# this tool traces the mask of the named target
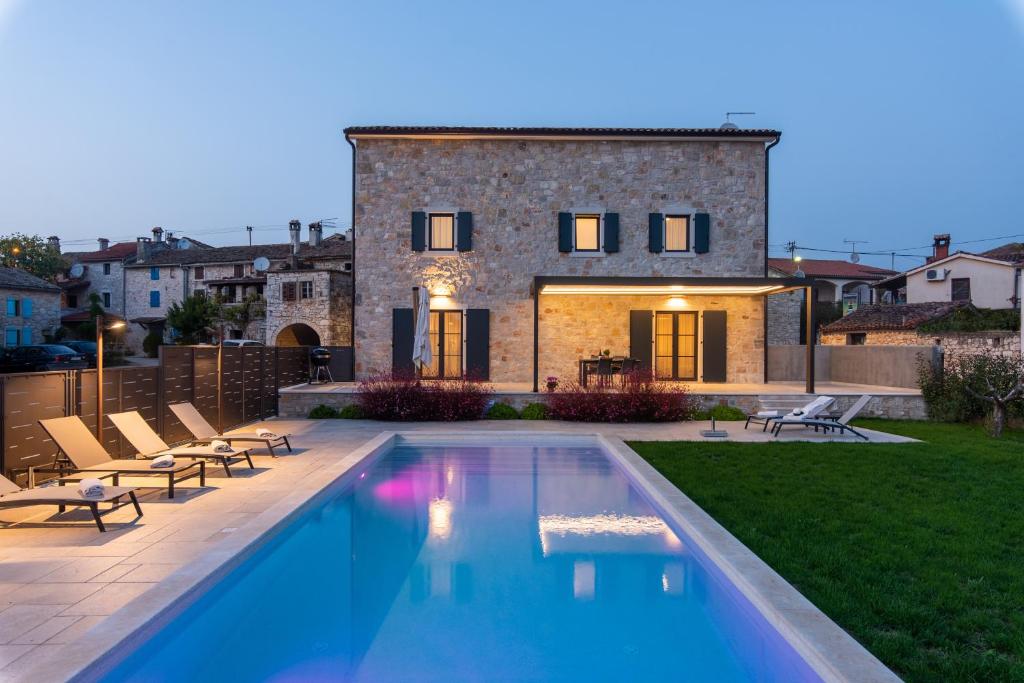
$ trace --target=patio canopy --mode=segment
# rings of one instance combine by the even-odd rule
[[[535,276],[532,288],[534,304],[533,392],[539,391],[539,341],[540,295],[607,296],[611,295],[656,296],[723,296],[765,296],[801,290],[805,293],[805,301],[814,301],[816,281],[808,278],[752,277],[683,277],[581,276]],[[814,394],[814,350],[816,335],[811,332],[815,329],[814,306],[805,306],[806,328],[809,332],[806,347],[806,392]],[[765,366],[767,369],[767,314],[765,320]]]

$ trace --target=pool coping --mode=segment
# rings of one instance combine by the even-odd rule
[[[495,445],[494,432],[438,432],[382,432],[333,463],[305,477],[297,488],[212,550],[190,562],[92,628],[83,637],[64,646],[60,656],[43,662],[16,679],[27,681],[50,680],[99,681],[148,638],[189,607],[272,538],[352,470],[401,443],[449,445],[476,443]],[[719,569],[824,681],[893,682],[898,677],[620,439],[597,434],[545,433],[510,431],[500,433],[502,445],[528,440],[530,445],[599,445],[622,470]]]

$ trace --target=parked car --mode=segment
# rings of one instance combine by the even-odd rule
[[[89,365],[86,357],[65,345],[50,344],[21,346],[8,349],[0,363],[0,372],[7,373],[13,373],[43,371],[85,369]]]
[[[229,346],[234,347],[262,347],[266,345],[258,341],[246,339],[230,339],[222,341],[225,347]]]
[[[80,354],[85,356],[88,363],[88,368],[95,368],[97,363],[97,346],[95,342],[91,341],[86,341],[76,340],[62,342],[62,345],[67,347]]]

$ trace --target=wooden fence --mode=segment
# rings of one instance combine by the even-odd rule
[[[104,368],[104,415],[136,409],[168,443],[175,444],[189,439],[190,435],[168,406],[176,402],[191,401],[213,426],[223,430],[276,415],[278,388],[306,382],[309,377],[309,347],[246,347],[162,346],[157,366]],[[37,423],[42,419],[78,414],[94,433],[97,414],[96,370],[84,370],[0,375],[0,407],[2,414],[0,433],[0,471],[22,483],[28,467],[52,464],[57,448]],[[134,452],[109,420],[104,419],[104,447],[115,457],[132,457]]]

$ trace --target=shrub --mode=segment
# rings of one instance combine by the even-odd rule
[[[738,408],[733,406],[718,404],[707,410],[700,410],[695,412],[692,419],[697,420],[710,420],[713,418],[718,421],[734,421],[745,420],[747,416],[745,412]]]
[[[599,422],[663,422],[689,419],[695,412],[697,406],[683,386],[671,387],[654,382],[648,373],[633,373],[617,392],[599,385],[584,387],[577,383],[567,384],[562,390],[550,395],[548,402],[549,412],[552,418],[570,421]]]
[[[492,405],[486,410],[485,417],[488,419],[505,420],[512,419],[519,419],[521,414],[512,406],[506,403],[499,402]]]
[[[548,419],[548,406],[543,403],[528,403],[522,410],[520,414],[520,418],[526,420],[543,420]]]
[[[459,379],[418,381],[414,376],[378,375],[362,381],[357,391],[357,402],[366,418],[391,421],[450,421],[480,419],[491,393],[485,384]]]
[[[365,415],[361,407],[356,404],[349,404],[342,407],[338,412],[338,417],[342,419],[364,419]]]
[[[921,359],[918,364],[918,381],[926,406],[929,419],[945,422],[965,422],[991,418],[993,432],[1001,432],[1001,425],[1007,416],[1019,417],[1024,415],[1024,396],[1011,395],[1013,388],[1024,376],[1024,368],[1018,359],[990,354],[963,355],[948,360],[944,369],[936,371],[927,359]],[[991,397],[1008,397],[1003,406],[996,405]]]
[[[1019,331],[1021,322],[1019,310],[1013,309],[986,309],[969,306],[954,311],[943,318],[923,324],[918,328],[920,332],[929,333],[956,332],[971,332],[996,330]]]
[[[310,412],[308,416],[311,419],[331,419],[339,417],[338,411],[333,407],[321,404],[313,408]]]
[[[163,341],[162,335],[156,331],[150,331],[143,340],[143,349],[148,358],[157,358],[159,346],[162,345]]]

